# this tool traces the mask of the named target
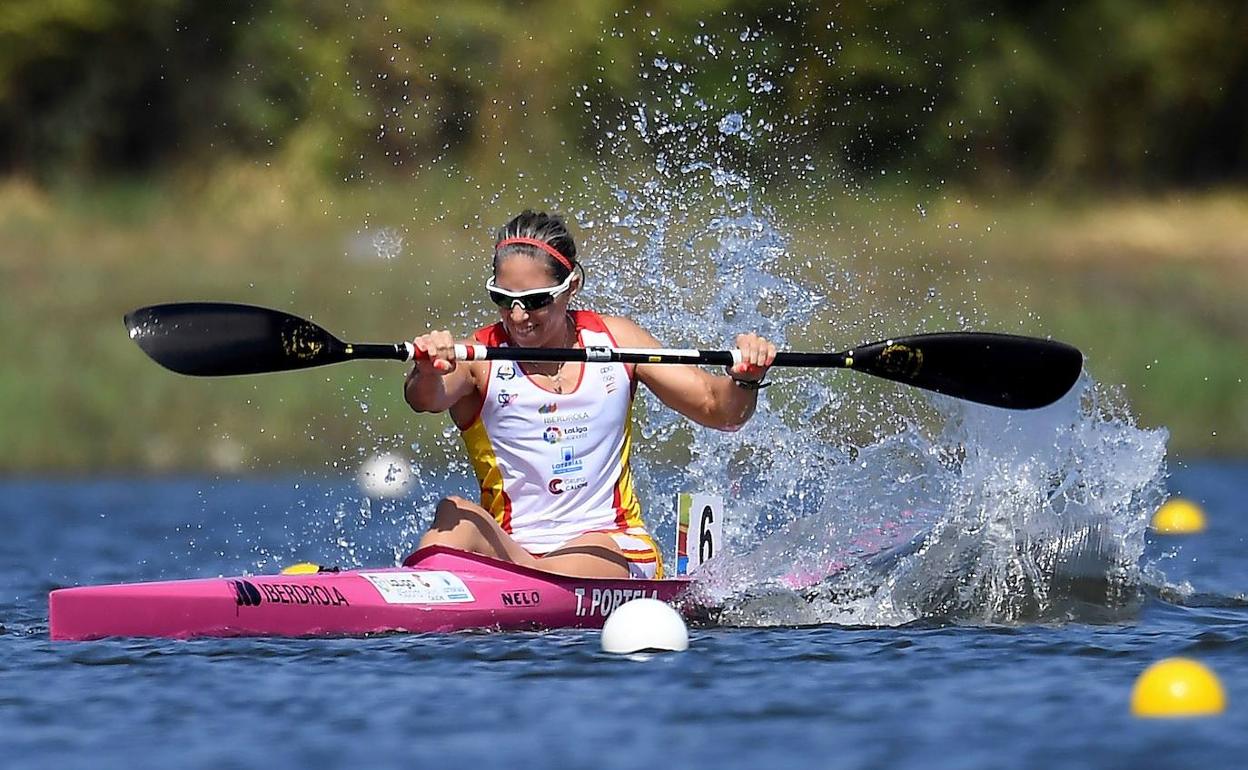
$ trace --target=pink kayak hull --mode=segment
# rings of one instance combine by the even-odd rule
[[[84,640],[112,637],[348,636],[392,632],[448,632],[479,628],[510,630],[601,627],[610,612],[628,599],[650,597],[673,603],[688,586],[689,580],[588,579],[561,576],[439,546],[431,546],[415,552],[402,567],[286,575],[201,579],[69,588],[52,591],[49,598],[50,637],[57,640]]]

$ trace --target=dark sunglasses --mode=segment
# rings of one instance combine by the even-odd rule
[[[517,304],[525,311],[534,311],[546,307],[552,303],[561,295],[570,289],[574,274],[570,274],[559,286],[541,288],[516,292],[497,287],[493,277],[487,280],[486,287],[491,300],[501,309],[513,309]]]

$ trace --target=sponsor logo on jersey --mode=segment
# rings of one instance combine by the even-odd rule
[[[583,462],[577,458],[574,449],[570,446],[564,446],[561,451],[561,461],[552,465],[552,472],[556,475],[563,475],[580,471],[583,469]]]
[[[585,488],[588,482],[587,478],[582,476],[576,477],[557,477],[551,480],[548,484],[548,491],[553,495],[559,495],[569,491]]]
[[[541,414],[552,414],[556,412],[558,408],[558,403],[544,403],[538,407],[538,412]]]
[[[516,377],[515,365],[509,362],[507,363],[499,364],[496,374],[496,378],[500,380],[510,380]]]
[[[600,373],[605,391],[609,394],[614,393],[618,388],[616,376],[612,367],[608,366],[601,366]]]
[[[590,415],[588,411],[580,411],[561,414],[554,416],[545,416],[542,423],[548,425],[570,422],[585,422],[590,419]]]
[[[502,407],[508,406],[516,400],[517,394],[511,393],[506,391],[502,391],[497,394],[497,403]]]
[[[543,439],[550,444],[557,444],[565,440],[569,440],[584,436],[588,433],[588,427],[584,425],[575,425],[560,427],[556,425],[550,425],[543,431]]]

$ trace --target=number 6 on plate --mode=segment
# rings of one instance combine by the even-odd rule
[[[683,492],[678,494],[677,551],[676,576],[690,575],[719,552],[722,543],[723,499],[716,495],[696,494]]]

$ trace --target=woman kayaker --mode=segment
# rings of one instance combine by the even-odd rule
[[[743,360],[722,377],[690,365],[627,365],[619,363],[523,363],[504,361],[456,362],[454,337],[444,330],[415,337],[414,346],[429,356],[418,359],[405,382],[405,398],[415,412],[449,412],[463,437],[480,486],[480,504],[454,495],[441,501],[420,546],[439,544],[561,574],[590,577],[662,577],[660,550],[644,525],[630,467],[632,400],[638,381],[651,389],[664,404],[701,424],[723,430],[736,430],[752,416],[763,379],[776,354],[775,346],[754,333],[736,336]],[[630,319],[568,309],[584,278],[573,239],[561,217],[526,210],[498,230],[487,292],[501,312],[501,321],[477,331],[469,342],[483,345],[568,348],[592,345],[638,348],[661,347],[657,339]]]

